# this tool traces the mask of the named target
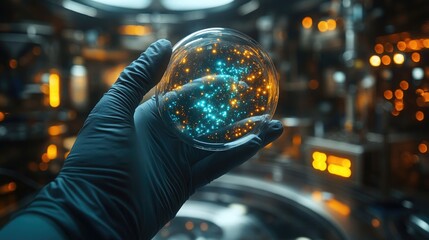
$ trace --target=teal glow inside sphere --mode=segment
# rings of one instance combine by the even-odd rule
[[[209,28],[191,34],[180,41],[173,48],[173,53],[166,71],[155,92],[158,110],[166,126],[172,129],[180,139],[200,149],[216,151],[223,151],[241,145],[257,135],[272,117],[277,107],[279,87],[277,75],[274,65],[267,53],[263,51],[259,44],[246,35],[235,30],[222,28]]]

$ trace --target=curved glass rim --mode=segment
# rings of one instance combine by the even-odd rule
[[[278,104],[279,88],[276,87],[273,98],[276,102],[269,113],[266,118],[261,121],[258,127],[254,132],[246,134],[242,137],[230,142],[214,143],[206,142],[191,138],[177,132],[173,131],[175,136],[176,136],[181,140],[190,145],[199,149],[211,151],[224,151],[244,144],[260,134],[262,129],[264,129],[274,114]],[[175,44],[172,49],[173,52],[167,69],[168,69],[177,52],[179,47],[188,45],[187,41],[199,35],[218,33],[227,34],[241,39],[246,42],[250,46],[261,50],[260,53],[263,60],[266,61],[269,68],[267,71],[272,73],[274,79],[273,80],[277,86],[279,82],[278,73],[275,68],[274,64],[271,59],[259,43],[249,36],[237,30],[226,28],[214,27],[216,28],[208,28],[197,31],[185,37]],[[162,120],[167,126],[171,126],[171,119],[164,115],[160,108],[160,88],[165,78],[165,73],[160,82],[156,85],[155,92],[156,105]]]

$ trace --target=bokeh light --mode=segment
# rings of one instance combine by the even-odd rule
[[[403,54],[397,53],[395,55],[394,53],[393,60],[396,64],[403,64],[405,59]]]
[[[429,48],[429,39],[423,39],[422,45],[426,48]]]
[[[424,113],[421,111],[417,111],[415,115],[416,119],[416,120],[421,121],[423,121],[425,116],[424,117]]]
[[[411,54],[411,58],[413,62],[420,62],[421,56],[418,52],[415,52]]]
[[[304,18],[303,18],[302,22],[302,26],[307,29],[311,28],[313,23],[313,21],[311,17],[306,17]]]
[[[384,48],[386,52],[393,52],[394,49],[392,44],[389,42],[388,42],[384,44]]]
[[[336,21],[333,19],[329,19],[325,22],[327,22],[327,29],[331,31],[336,29]]]
[[[267,121],[271,119],[276,107],[278,99],[278,81],[273,63],[268,56],[257,43],[247,36],[234,30],[221,28],[212,28],[199,31],[186,37],[174,46],[169,66],[156,90],[158,108],[163,119],[167,126],[171,126],[181,139],[198,148],[210,150],[223,150],[240,145],[258,134]]]
[[[383,57],[382,55],[381,62],[385,65],[389,65],[391,63],[391,59],[388,55],[384,55]]]
[[[427,153],[428,151],[428,147],[426,143],[423,142],[419,144],[418,148],[420,153]]]
[[[403,51],[405,51],[407,46],[405,42],[403,41],[399,41],[397,44],[397,46],[398,50]]]
[[[325,21],[320,21],[318,24],[318,28],[320,32],[326,32],[328,29],[328,23]]]
[[[382,54],[384,51],[384,46],[381,44],[379,43],[374,46],[374,51],[378,54]]]
[[[420,50],[418,44],[419,43],[415,40],[412,40],[408,42],[408,48],[410,48],[412,50]]]
[[[9,61],[9,66],[12,70],[13,69],[17,68],[18,64],[17,60],[16,59],[12,59],[10,60]]]
[[[409,84],[406,80],[402,80],[400,83],[400,86],[402,90],[407,90],[409,88]]]
[[[308,85],[311,90],[316,90],[319,86],[319,82],[317,80],[313,79],[309,81]]]
[[[376,67],[380,66],[381,62],[381,60],[379,56],[375,55],[374,55],[370,57],[369,61],[371,65],[372,66]]]
[[[394,94],[397,99],[403,99],[404,94],[402,90],[400,89],[396,89]]]
[[[424,76],[424,74],[425,74],[423,69],[421,68],[413,68],[411,74],[412,72],[412,77],[416,80],[422,80]]]
[[[391,100],[393,97],[393,92],[390,90],[385,90],[383,96],[384,94],[384,96],[387,100]]]

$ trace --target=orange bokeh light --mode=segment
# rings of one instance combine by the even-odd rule
[[[408,48],[410,48],[412,50],[419,50],[418,42],[416,40],[412,40],[408,42]]]
[[[374,228],[378,228],[380,225],[380,220],[379,220],[375,218],[371,220],[371,224]]]
[[[381,62],[385,65],[389,65],[391,63],[391,59],[388,55],[384,55],[383,57],[382,55]]]
[[[148,26],[138,25],[124,25],[119,28],[119,32],[124,35],[137,36],[142,36],[150,34],[152,32],[152,28]]]
[[[400,89],[395,90],[395,94],[394,92],[396,98],[399,99],[403,99],[404,94],[402,90]]]
[[[428,147],[426,143],[420,143],[418,147],[420,153],[427,153],[428,149]]]
[[[404,41],[399,41],[397,44],[397,46],[398,50],[403,51],[405,50],[407,45],[406,44]]]
[[[422,43],[425,48],[429,48],[429,39],[424,39]]]
[[[328,19],[327,22],[327,29],[331,31],[336,29],[336,21],[333,19]]]
[[[10,192],[11,190],[11,192],[16,190],[16,183],[15,182],[11,182],[9,183],[8,183],[7,187]]]
[[[393,97],[393,92],[390,90],[385,90],[383,96],[384,94],[384,96],[387,100],[391,100]]]
[[[189,231],[191,231],[194,227],[194,223],[191,221],[187,221],[185,224],[185,228]]]
[[[398,111],[398,112],[403,110],[404,109],[404,105],[403,101],[395,101],[395,102],[394,106],[396,111]]]
[[[39,163],[39,169],[42,171],[46,171],[48,168],[48,164],[44,162],[40,162],[42,163]]]
[[[320,21],[318,24],[318,28],[320,32],[324,32],[328,30],[328,23],[325,21]]]
[[[409,83],[407,81],[403,80],[400,82],[400,86],[402,90],[407,90],[409,87]]]
[[[374,51],[378,54],[382,54],[384,51],[384,46],[381,44],[379,43],[374,46]]]
[[[303,18],[302,22],[302,26],[307,29],[311,28],[313,24],[313,21],[311,17],[306,17],[304,18]]]
[[[416,119],[416,120],[421,121],[423,121],[425,116],[424,117],[424,113],[421,111],[417,111],[415,115]]]
[[[310,89],[314,90],[318,88],[319,86],[319,82],[317,80],[313,79],[309,81],[308,85]]]
[[[387,42],[386,44],[385,42],[384,48],[386,52],[393,52],[393,45],[391,43]]]
[[[54,73],[51,73],[49,77],[49,105],[54,108],[58,107],[60,104],[60,79],[58,74]]]
[[[411,58],[413,62],[420,62],[421,57],[420,53],[416,52],[415,52],[411,54]]]
[[[18,64],[17,60],[13,59],[12,58],[9,62],[9,66],[12,70],[13,69],[17,68]]]
[[[52,144],[50,144],[47,149],[47,155],[48,159],[52,160],[56,158],[57,158],[58,150],[56,145]]]

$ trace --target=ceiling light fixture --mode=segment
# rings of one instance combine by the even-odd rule
[[[70,0],[66,0],[62,2],[62,6],[67,9],[78,13],[92,17],[96,17],[97,15],[97,11],[95,8],[76,2]]]
[[[152,0],[91,0],[94,2],[100,3],[106,5],[112,6],[113,7],[117,7],[131,9],[142,9],[146,8],[151,4]]]
[[[164,7],[169,10],[178,11],[184,11],[197,10],[213,8],[218,7],[229,4],[230,3],[234,1],[232,0],[179,0],[181,1],[175,0],[161,0],[161,2]]]

